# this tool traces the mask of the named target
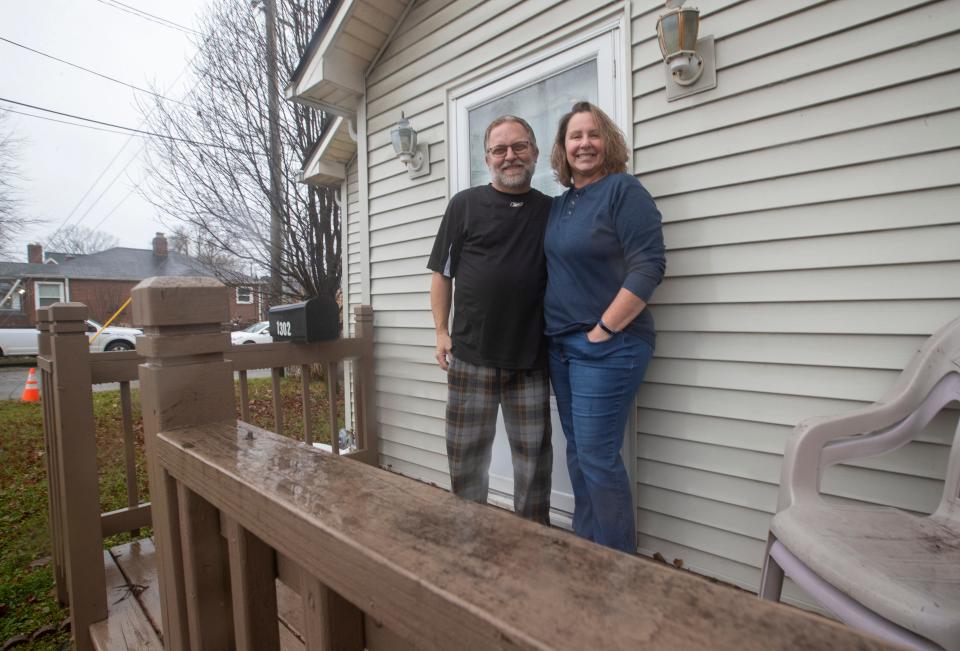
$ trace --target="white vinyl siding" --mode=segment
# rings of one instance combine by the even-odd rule
[[[820,2],[702,2],[702,33],[715,35],[719,83],[715,90],[666,103],[662,65],[653,32],[660,6],[634,1],[633,48],[634,170],[662,209],[668,254],[667,275],[651,306],[658,328],[657,354],[638,398],[638,525],[641,549],[684,560],[684,566],[755,590],[770,516],[774,513],[784,442],[800,419],[851,410],[880,398],[927,336],[960,312],[960,78],[943,59],[957,50],[960,15],[956,3],[848,0]],[[895,453],[826,471],[822,488],[829,497],[931,512],[938,504],[955,412],[940,415],[918,440]],[[787,595],[804,601],[791,585]]]
[[[702,34],[716,37],[718,88],[668,103],[654,27],[663,2],[633,0],[630,50],[633,169],[661,207],[668,250],[667,275],[651,306],[658,329],[657,354],[637,401],[638,531],[641,551],[683,560],[685,567],[755,590],[770,516],[775,510],[783,444],[802,418],[847,411],[879,398],[927,335],[960,313],[960,78],[953,62],[960,47],[958,3],[893,0],[700,0]],[[368,163],[369,297],[375,311],[377,402],[383,464],[400,473],[448,487],[444,442],[445,376],[433,359],[434,338],[426,260],[448,198],[446,135],[449,90],[506,64],[523,60],[623,5],[582,0],[534,2],[428,0],[416,3],[367,78],[366,119]],[[918,441],[889,456],[836,467],[825,474],[824,489],[833,498],[887,504],[922,512],[931,511],[939,494],[954,413],[939,416]],[[402,110],[430,149],[431,175],[411,180],[389,145],[389,132]],[[361,239],[352,189],[346,255],[350,305],[362,301]],[[804,600],[791,585],[787,597]]]

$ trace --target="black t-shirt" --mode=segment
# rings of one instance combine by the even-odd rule
[[[487,184],[456,193],[448,205],[428,263],[428,268],[455,279],[452,337],[453,354],[460,359],[478,365],[515,369],[542,368],[546,361],[543,316],[543,299],[546,282],[546,270],[543,249],[544,232],[552,200],[535,189],[520,195],[502,193]]]

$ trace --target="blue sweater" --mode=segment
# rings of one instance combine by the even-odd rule
[[[553,201],[545,236],[545,249],[548,279],[544,305],[547,336],[593,329],[622,286],[648,303],[664,272],[665,257],[660,214],[650,195],[634,176],[623,173],[609,175],[580,189],[571,188]],[[623,330],[641,337],[653,347],[655,340],[653,318],[648,307]]]

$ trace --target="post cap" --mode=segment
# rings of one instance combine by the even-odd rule
[[[47,309],[51,321],[82,321],[86,319],[88,314],[87,306],[81,303],[73,302],[60,302],[50,305]]]
[[[228,292],[226,286],[214,278],[206,277],[152,277],[141,282],[132,290],[133,304],[132,312],[134,324],[139,327],[196,325],[201,324],[223,323],[229,320]]]

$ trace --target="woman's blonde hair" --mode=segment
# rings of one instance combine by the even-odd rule
[[[576,102],[570,111],[561,117],[551,152],[550,161],[557,182],[566,187],[573,187],[572,172],[566,155],[565,138],[570,119],[577,113],[590,112],[592,115],[605,144],[602,168],[603,176],[627,171],[628,151],[623,133],[603,110],[589,102]]]

